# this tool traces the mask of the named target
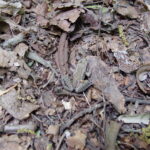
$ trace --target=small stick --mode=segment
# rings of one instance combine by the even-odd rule
[[[66,131],[67,132],[66,130],[62,135],[56,148],[56,150],[59,150],[62,143],[66,135]]]
[[[127,97],[126,96],[125,101],[128,102],[136,103],[136,102],[140,104],[145,104],[150,105],[150,100],[145,100],[134,98]]]
[[[77,119],[89,113],[90,113],[95,110],[103,106],[103,104],[101,103],[99,104],[94,105],[96,106],[92,106],[89,108],[87,108],[77,114],[70,120],[66,123],[61,126],[60,130],[60,134],[62,134],[65,129],[70,127]]]

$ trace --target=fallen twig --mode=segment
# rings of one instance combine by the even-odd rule
[[[62,135],[56,148],[56,150],[59,150],[64,138],[65,138],[66,134],[66,132],[67,132],[69,131],[65,131]]]
[[[60,127],[60,134],[62,134],[64,130],[68,128],[79,118],[89,113],[90,113],[95,110],[103,106],[103,104],[101,103],[99,104],[94,105],[96,106],[92,106],[89,108],[87,108],[77,114],[70,120],[66,123],[64,124]]]
[[[45,60],[36,53],[34,52],[29,52],[27,56],[28,58],[33,60],[45,66],[46,67],[50,68],[53,72],[53,74],[54,72],[57,77],[58,75],[57,71],[53,68],[50,61]]]
[[[127,97],[126,96],[125,101],[128,102],[136,103],[136,102],[140,104],[145,104],[150,105],[150,100],[145,100],[134,98]]]
[[[12,38],[5,41],[2,45],[4,48],[7,47],[15,46],[16,45],[24,40],[25,34],[26,33],[21,33],[17,35]]]
[[[27,123],[29,124],[15,125],[5,125],[4,128],[4,132],[9,133],[13,133],[21,131],[28,130],[34,132],[36,130],[37,126],[35,123]]]

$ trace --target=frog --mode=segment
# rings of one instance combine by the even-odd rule
[[[87,71],[87,67],[88,63],[86,58],[83,58],[80,60],[79,61],[73,74],[73,79],[72,83],[71,81],[67,75],[63,76],[62,81],[63,87],[67,90],[72,92],[75,91],[76,93],[80,93],[83,92],[91,86],[92,84],[89,80],[85,80],[85,78]]]

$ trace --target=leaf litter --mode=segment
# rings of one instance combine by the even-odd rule
[[[28,0],[24,1],[12,0],[8,1],[0,0],[0,24],[1,26],[0,33],[0,121],[2,134],[0,143],[2,149],[30,149],[40,150],[43,149],[100,149],[142,149],[148,149],[149,136],[144,131],[149,132],[149,102],[150,75],[149,64],[150,53],[149,48],[149,1],[143,0],[127,1],[129,0],[103,1],[79,0],[71,1],[67,0],[63,1],[58,0],[54,1]],[[134,136],[130,136],[130,131]],[[138,132],[137,135],[134,131]]]

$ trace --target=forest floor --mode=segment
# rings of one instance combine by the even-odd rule
[[[0,104],[0,150],[150,150],[150,56],[150,0],[54,0],[0,0]]]

